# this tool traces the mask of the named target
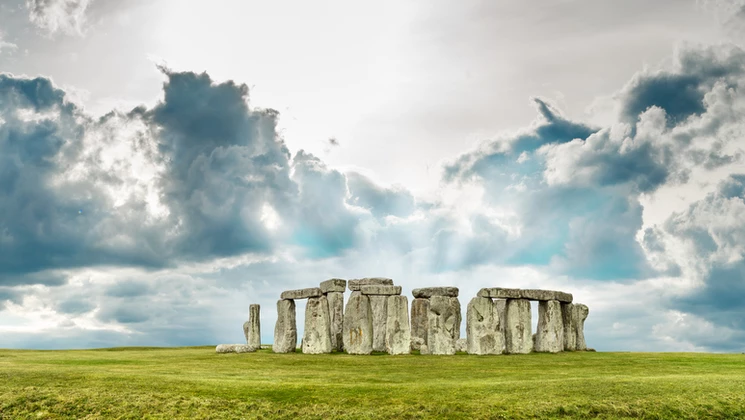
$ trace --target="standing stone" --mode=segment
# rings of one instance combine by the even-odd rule
[[[373,351],[378,351],[382,352],[386,351],[385,342],[387,314],[387,300],[388,296],[380,295],[369,295],[372,312],[373,338]]]
[[[256,304],[251,304],[249,307],[249,327],[248,331],[247,344],[258,349],[261,347],[260,319],[260,305]]]
[[[408,312],[408,300],[406,296],[395,295],[387,297],[387,313],[385,343],[385,347],[387,352],[392,355],[406,354],[410,354],[411,333]]]
[[[328,302],[328,306],[330,318],[330,333],[332,350],[341,351],[343,350],[343,339],[342,335],[343,321],[343,293],[339,292],[329,292],[326,296]]]
[[[462,322],[462,318],[461,307],[458,297],[449,297],[450,305],[452,305],[455,311],[456,317],[455,326],[454,337],[456,341],[460,339],[461,331],[460,332]]]
[[[575,305],[570,303],[562,303],[561,305],[563,326],[564,348],[565,351],[575,351],[577,348],[576,344],[577,334],[577,327]]]
[[[503,339],[505,337],[506,325],[506,299],[496,299],[494,300],[497,312],[499,316],[500,322],[500,333]],[[505,352],[504,345],[504,339],[503,344],[502,352]]]
[[[297,343],[296,310],[296,306],[294,300],[280,299],[277,303],[277,320],[275,325],[273,349],[274,353],[288,353],[295,352]]]
[[[563,329],[563,321],[561,307],[561,303],[555,299],[548,301],[540,301],[538,311],[539,315],[536,334],[535,347],[535,352],[544,352],[557,353],[562,351],[564,346]]]
[[[351,294],[344,311],[343,324],[343,344],[345,351],[349,354],[368,354],[372,353],[373,337],[372,312],[370,302],[370,297],[362,294],[358,291]]]
[[[314,298],[310,298],[306,305],[304,331],[302,349],[303,354],[318,354],[331,353],[330,322],[329,308],[327,298],[324,296]]]
[[[531,309],[529,300],[521,299],[507,299],[506,308],[506,324],[505,336],[506,352],[512,354],[526,354],[531,352],[533,347],[531,328]]]
[[[467,337],[467,353],[477,355],[502,354],[504,346],[504,337],[500,330],[500,316],[497,306],[490,298],[480,297],[474,297],[469,303],[467,307],[467,319],[466,323]]]
[[[453,355],[456,351],[456,333],[458,317],[456,311],[458,308],[453,303],[452,298],[441,296],[434,296],[430,299],[430,307],[428,313],[428,336],[427,345],[430,354],[439,355]]]
[[[243,330],[246,342],[246,344],[249,344],[249,340],[250,334],[249,335],[250,327],[250,321],[246,321],[243,325]]]
[[[427,343],[428,318],[429,306],[430,306],[429,299],[423,298],[416,298],[412,301],[411,310],[411,335],[412,337],[411,350],[421,350],[420,346]]]
[[[577,350],[583,351],[587,350],[587,346],[584,335],[584,324],[587,317],[589,313],[589,309],[586,305],[582,304],[575,304],[574,306],[575,308],[577,328],[576,343]]]

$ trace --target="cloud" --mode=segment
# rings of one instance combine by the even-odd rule
[[[1,30],[0,32],[0,55],[4,50],[8,51],[12,51],[17,49],[17,45],[4,39],[5,34]]]
[[[45,32],[50,36],[60,32],[70,35],[83,35],[86,22],[86,11],[93,0],[26,0],[26,6],[29,11],[29,20],[37,27]]]

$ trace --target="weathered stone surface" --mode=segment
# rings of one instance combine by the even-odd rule
[[[305,317],[302,352],[305,354],[318,354],[331,353],[332,348],[330,334],[330,319],[328,302],[325,296],[308,299],[306,306]]]
[[[249,307],[249,327],[247,341],[247,345],[257,348],[261,348],[260,316],[260,305],[256,304],[251,304]]]
[[[458,297],[459,291],[458,287],[429,287],[427,288],[423,288],[413,289],[412,294],[415,298],[429,298],[433,296],[437,296]]]
[[[343,350],[343,338],[342,334],[343,326],[343,292],[329,292],[326,296],[328,304],[330,319],[330,334],[332,350],[341,351]]]
[[[362,294],[358,291],[351,294],[344,311],[343,330],[343,340],[344,350],[349,354],[370,354],[372,351],[373,338],[372,311],[370,303],[370,297]]]
[[[216,353],[239,353],[256,352],[257,348],[249,345],[243,344],[220,344],[216,346]]]
[[[249,343],[249,339],[250,321],[246,321],[245,323],[244,321],[243,328],[244,336],[247,344]]]
[[[411,316],[410,320],[411,324],[412,346],[412,350],[420,350],[420,345],[427,343],[428,318],[429,306],[429,299],[420,298],[416,298],[412,301],[411,310]]]
[[[435,296],[429,299],[430,303],[430,307],[428,313],[428,331],[427,344],[430,354],[441,355],[451,355],[455,354],[456,334],[456,330],[459,329],[457,307],[452,299],[458,299],[441,296]]]
[[[499,298],[506,299],[521,299],[520,289],[499,288],[483,288],[477,293],[477,297]]]
[[[275,326],[274,335],[273,352],[278,353],[288,353],[295,352],[297,343],[296,308],[294,300],[286,300],[282,299],[277,302],[277,320]]]
[[[355,279],[347,281],[347,286],[350,291],[360,291],[361,286],[368,285],[393,285],[393,280],[389,278],[374,277],[372,278]]]
[[[320,288],[322,293],[339,292],[343,293],[346,288],[346,280],[342,279],[337,279],[335,278],[324,281],[320,283]]]
[[[467,307],[467,318],[466,322],[467,336],[467,353],[476,355],[501,354],[504,348],[504,337],[500,329],[500,316],[497,306],[490,298],[478,297],[474,297],[469,303]]]
[[[538,319],[535,343],[534,348],[536,352],[542,352],[557,353],[562,351],[564,346],[562,313],[561,308],[561,302],[554,300],[548,301],[540,301],[538,311]]]
[[[456,340],[456,352],[467,352],[467,347],[468,347],[467,343],[467,339],[463,338]]]
[[[500,332],[503,338],[505,337],[506,323],[506,299],[494,299],[494,301],[500,321]],[[504,352],[504,345],[501,351]]]
[[[386,325],[387,317],[387,300],[388,296],[380,295],[369,295],[372,314],[373,338],[373,351],[378,351],[382,352],[386,351],[385,344]]]
[[[387,297],[387,313],[385,343],[386,352],[392,355],[406,354],[410,354],[411,336],[408,308],[408,298],[405,296],[395,295]]]
[[[583,351],[587,349],[587,345],[585,340],[584,331],[584,324],[587,317],[589,313],[589,309],[586,305],[582,304],[575,304],[576,320],[577,324],[576,344],[577,350]]]
[[[506,329],[505,330],[505,349],[507,353],[514,354],[526,354],[532,352],[533,344],[531,330],[531,312],[530,301],[525,299],[507,299],[505,314]]]
[[[402,290],[402,286],[386,285],[364,285],[360,287],[360,292],[365,295],[382,295],[387,296],[396,295],[400,295]]]
[[[449,297],[450,303],[454,308],[456,315],[455,327],[454,336],[455,340],[459,340],[461,337],[461,331],[462,317],[461,306],[458,297]]]
[[[561,302],[568,303],[572,303],[573,297],[571,294],[559,291],[544,290],[534,289],[521,289],[521,297],[525,299],[542,301],[546,301],[555,300]]]
[[[280,298],[283,299],[304,299],[318,297],[322,296],[322,292],[321,289],[316,287],[317,288],[308,288],[304,289],[290,290],[282,292]]]
[[[532,289],[519,289],[497,288],[482,288],[477,294],[477,296],[482,297],[509,299],[523,299],[543,301],[553,300],[557,300],[561,302],[571,303],[573,298],[571,294],[563,292],[546,290]]]
[[[561,303],[563,327],[564,349],[566,351],[576,351],[577,327],[575,305],[571,303]]]

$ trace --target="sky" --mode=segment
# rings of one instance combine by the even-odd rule
[[[603,351],[745,352],[745,0],[594,0],[349,2],[340,0],[263,2],[234,0],[0,0],[0,348],[60,349],[123,346],[178,346],[241,342],[249,304],[261,304],[262,343],[272,343],[278,295],[284,290],[311,287],[328,278],[391,277],[410,298],[414,287],[458,286],[463,309],[481,287],[537,288],[567,291],[591,309],[584,328],[588,346]],[[305,304],[298,300],[298,327],[301,332]]]

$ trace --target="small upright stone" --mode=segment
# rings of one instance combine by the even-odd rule
[[[344,311],[343,328],[343,343],[345,351],[349,354],[370,354],[372,351],[373,337],[372,312],[369,296],[363,295],[358,291],[351,294]]]
[[[433,296],[437,296],[458,297],[459,291],[458,287],[429,287],[427,288],[423,288],[413,289],[412,294],[415,298],[429,298]]]
[[[387,314],[385,344],[386,350],[390,355],[410,354],[411,335],[408,312],[408,300],[406,296],[394,295],[387,297]]]
[[[467,343],[467,339],[462,338],[457,340],[456,341],[456,352],[467,352],[467,347],[468,347]]]
[[[420,346],[427,343],[428,318],[429,306],[429,299],[423,298],[416,298],[412,301],[411,310],[411,328],[412,342],[411,344],[412,350],[420,350]]]
[[[297,343],[296,310],[295,301],[282,299],[277,302],[277,320],[275,325],[274,338],[274,342],[272,348],[274,353],[288,353],[295,352]]]
[[[320,283],[320,288],[322,293],[339,292],[343,293],[346,288],[346,280],[342,279],[337,279],[335,278],[324,281]]]
[[[310,298],[306,304],[305,321],[302,350],[303,354],[318,354],[331,353],[330,322],[329,309],[327,300],[325,296],[315,298]]]
[[[428,314],[428,336],[427,345],[430,354],[439,355],[453,355],[456,351],[456,329],[460,327],[457,324],[458,318],[457,309],[453,304],[452,298],[441,296],[434,296],[430,299],[430,306]]]
[[[246,344],[249,344],[249,340],[250,334],[249,335],[251,321],[245,321],[243,325],[243,330],[246,342]]]
[[[506,308],[506,323],[505,338],[506,352],[512,354],[526,354],[532,352],[533,346],[531,327],[531,309],[529,300],[521,299],[507,299]]]
[[[541,352],[557,353],[562,351],[564,346],[563,329],[561,306],[560,302],[556,300],[540,301],[538,310],[539,314],[535,342],[535,352]]]
[[[336,351],[343,351],[343,339],[342,335],[343,321],[343,293],[339,292],[330,292],[326,294],[329,310],[331,330],[330,329],[332,349]]]
[[[373,278],[354,279],[348,281],[347,285],[350,291],[360,291],[361,286],[368,285],[393,285],[393,280],[389,278],[375,277]]]
[[[587,317],[589,313],[589,309],[586,305],[582,304],[575,304],[576,317],[577,327],[576,344],[577,350],[583,351],[587,350],[587,345],[585,340],[584,331],[584,324]]]
[[[504,337],[500,330],[500,318],[497,307],[491,298],[479,297],[474,297],[469,303],[467,307],[467,319],[466,323],[467,333],[467,353],[477,355],[502,354],[504,346]]]
[[[571,303],[562,303],[561,305],[563,326],[564,350],[567,351],[575,351],[577,348],[576,342],[577,336],[577,327],[575,305]]]
[[[260,305],[256,304],[251,304],[249,307],[249,328],[247,342],[248,345],[258,349],[261,347],[260,317]]]
[[[385,342],[387,314],[387,304],[388,296],[382,295],[369,295],[372,314],[373,340],[373,351],[383,352],[386,351]]]

